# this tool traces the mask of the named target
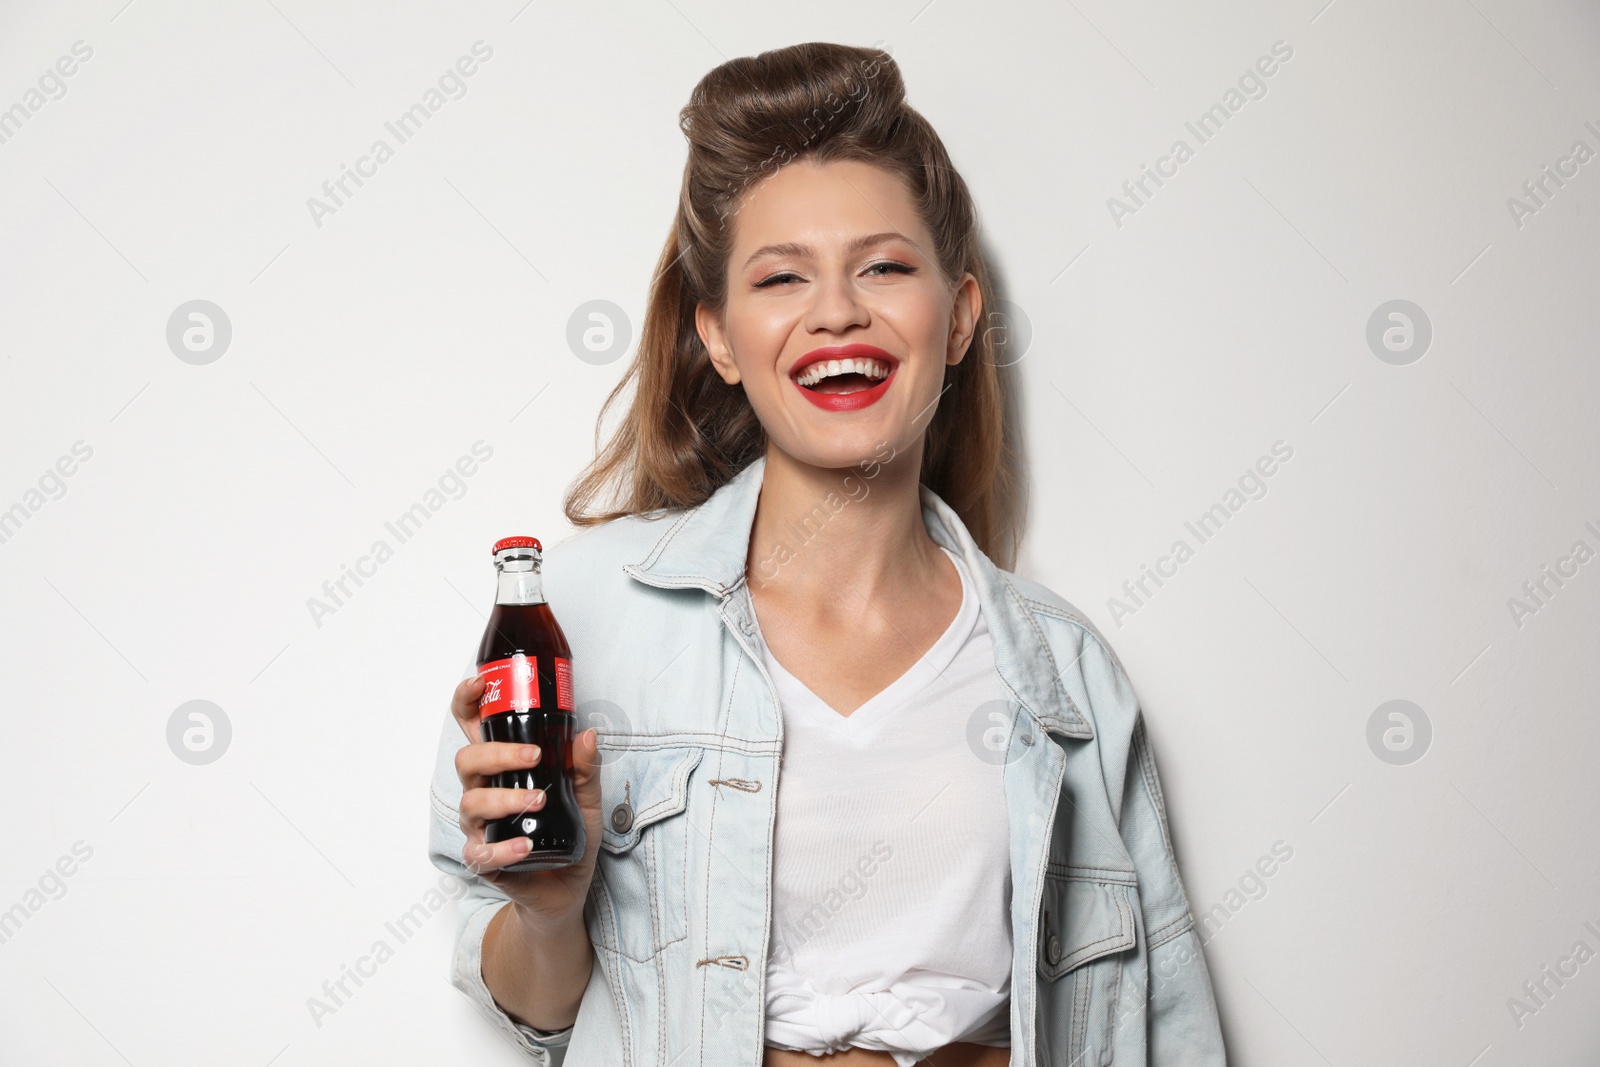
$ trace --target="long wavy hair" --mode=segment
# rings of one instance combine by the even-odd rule
[[[980,245],[976,212],[970,193],[929,122],[906,102],[904,81],[895,60],[884,50],[826,43],[803,43],[725,62],[702,77],[679,116],[689,147],[675,220],[658,262],[635,356],[601,408],[596,430],[596,457],[569,489],[563,507],[568,520],[581,528],[629,515],[697,506],[765,451],[767,437],[740,384],[730,386],[717,374],[695,326],[696,305],[724,309],[734,221],[743,192],[794,159],[862,161],[901,177],[934,241],[934,254],[947,280],[971,272],[981,290],[984,315],[961,362],[945,368],[944,389],[925,436],[919,479],[954,509],[987,557],[1010,570],[1021,538],[1021,488],[1006,413],[1013,404],[1000,378],[1006,334],[997,313],[993,279]],[[598,446],[606,413],[632,387],[631,408],[603,449]],[[610,507],[595,503],[609,489]]]

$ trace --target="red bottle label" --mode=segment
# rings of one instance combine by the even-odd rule
[[[557,709],[569,711],[574,709],[571,679],[570,661],[564,658],[554,657],[557,691]]]
[[[480,701],[480,719],[509,711],[521,711],[539,708],[539,690],[535,658],[517,654],[511,657],[483,664],[479,668],[479,677],[484,678],[485,686]]]
[[[541,708],[537,672],[537,658],[517,654],[509,658],[490,662],[479,667],[478,675],[486,682],[480,701],[480,719],[509,711],[522,711]],[[571,678],[570,660],[555,656],[556,710],[574,710]]]

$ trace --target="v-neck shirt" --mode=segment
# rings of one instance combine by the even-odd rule
[[[965,563],[949,550],[938,546],[954,563],[961,582],[962,598],[954,619],[930,648],[910,668],[848,715],[840,713],[824,701],[773,657],[756,623],[757,634],[766,664],[786,713],[792,709],[797,714],[806,716],[808,723],[823,726],[864,744],[885,720],[908,705],[912,699],[935,682],[950,666],[980,620],[980,610]],[[752,600],[751,618],[756,618]]]
[[[966,562],[939,545],[955,566],[962,586],[961,605],[949,626],[910,668],[846,717],[828,705],[773,657],[756,625],[755,637],[779,697],[784,728],[783,761],[778,780],[773,876],[773,916],[766,988],[766,1044],[819,1055],[853,1046],[887,1051],[904,1067],[951,1041],[1008,1046],[1011,963],[1009,834],[1001,764],[988,735],[1010,719],[990,637]]]

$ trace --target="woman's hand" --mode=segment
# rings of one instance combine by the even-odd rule
[[[489,785],[493,774],[536,766],[544,756],[538,746],[480,741],[479,702],[483,688],[482,678],[471,677],[458,684],[452,700],[452,712],[471,743],[457,751],[455,763],[463,790],[460,806],[460,826],[467,839],[462,858],[468,868],[503,891],[520,910],[522,919],[533,928],[556,930],[581,921],[582,909],[592,878],[601,835],[599,757],[593,728],[574,736],[572,781],[585,824],[586,846],[582,859],[568,867],[545,871],[507,872],[502,869],[527,855],[529,840],[524,836],[490,844],[485,841],[485,822],[542,808],[545,802],[543,790],[498,789]]]

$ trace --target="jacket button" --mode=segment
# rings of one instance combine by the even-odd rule
[[[1034,739],[1032,733],[1025,733],[1021,735],[1021,740],[1024,745],[1030,746],[1034,743]]]
[[[1061,945],[1058,938],[1055,934],[1051,934],[1048,939],[1046,950],[1047,962],[1052,966],[1060,962],[1061,957]]]
[[[634,815],[631,804],[624,802],[614,807],[610,817],[612,829],[619,833],[626,833],[632,828]]]

